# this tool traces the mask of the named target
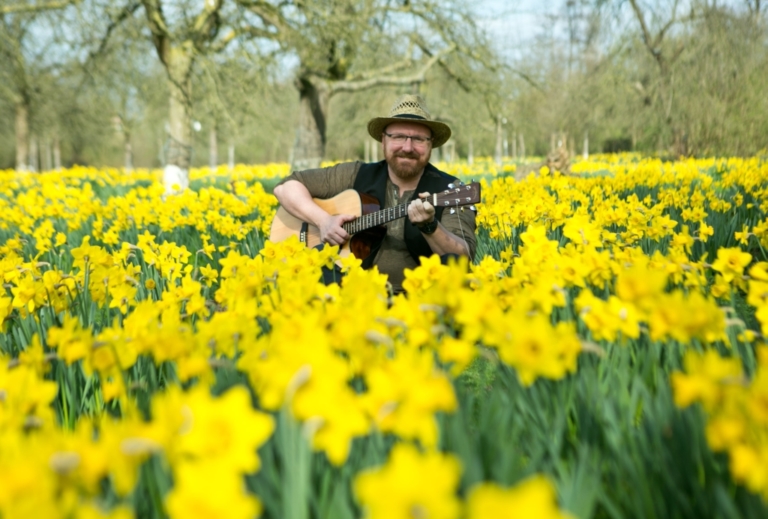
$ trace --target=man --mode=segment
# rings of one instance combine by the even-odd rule
[[[389,116],[371,119],[367,125],[370,136],[382,143],[385,160],[377,163],[343,163],[332,167],[294,172],[275,187],[274,193],[283,208],[296,217],[317,227],[323,242],[333,245],[341,245],[351,237],[341,225],[355,219],[354,215],[328,213],[314,202],[313,198],[328,199],[347,189],[352,188],[375,197],[384,209],[410,201],[408,208],[408,217],[387,223],[387,232],[381,243],[363,263],[363,267],[377,266],[379,271],[387,274],[394,293],[401,292],[405,269],[417,268],[420,257],[437,254],[444,258],[452,256],[465,256],[473,260],[476,248],[474,207],[444,209],[434,207],[424,199],[428,194],[443,191],[452,183],[458,184],[458,179],[438,170],[429,163],[432,149],[443,145],[451,137],[451,129],[444,123],[432,120],[421,96],[405,95],[398,99],[391,109]]]

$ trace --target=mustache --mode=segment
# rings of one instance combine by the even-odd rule
[[[406,158],[418,160],[420,156],[418,153],[412,152],[397,152],[393,155],[396,157]]]

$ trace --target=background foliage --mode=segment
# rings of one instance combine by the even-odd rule
[[[768,112],[764,83],[768,70],[765,6],[758,2],[568,0],[555,3],[535,19],[537,26],[520,27],[528,18],[491,2],[486,8],[458,0],[448,3],[406,2],[410,10],[387,2],[329,2],[329,12],[346,13],[350,23],[321,25],[325,12],[284,11],[293,31],[276,38],[243,0],[221,3],[215,42],[234,37],[222,51],[197,51],[191,74],[191,121],[198,121],[200,130],[192,132],[192,164],[226,163],[233,145],[235,163],[286,161],[293,156],[300,125],[300,81],[328,82],[375,77],[379,86],[335,94],[329,100],[325,157],[331,159],[366,157],[365,124],[370,117],[386,112],[396,94],[417,90],[425,96],[434,115],[451,123],[459,156],[501,154],[545,155],[551,148],[554,134],[563,134],[572,153],[629,150],[677,155],[749,155],[766,147]],[[196,13],[196,3],[82,0],[69,2],[2,1],[0,13],[0,168],[17,164],[17,149],[26,142],[28,162],[43,170],[54,165],[57,141],[62,164],[125,165],[127,145],[136,167],[165,165],[169,143],[168,78],[152,44],[144,3],[164,6],[169,23],[181,24],[183,12]],[[20,103],[28,107],[28,136],[20,141],[14,123]],[[445,40],[459,45],[418,77],[430,55],[447,50]],[[522,30],[529,35],[513,48],[503,33]]]

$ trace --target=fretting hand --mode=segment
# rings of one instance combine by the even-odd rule
[[[343,245],[349,238],[349,233],[342,227],[344,223],[346,223],[356,219],[356,215],[340,214],[338,215],[329,215],[319,226],[321,242],[333,245]]]
[[[426,224],[432,222],[435,216],[435,209],[430,202],[425,199],[431,195],[426,192],[419,194],[419,198],[413,200],[408,206],[408,216],[410,221],[415,225]]]

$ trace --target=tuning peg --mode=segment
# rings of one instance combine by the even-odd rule
[[[456,186],[452,183],[449,183],[447,186],[448,189],[452,189]]]

